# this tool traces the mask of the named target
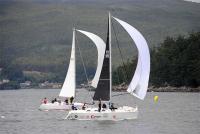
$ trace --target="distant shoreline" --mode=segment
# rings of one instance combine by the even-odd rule
[[[173,87],[169,86],[165,87],[151,87],[153,86],[149,87],[147,91],[150,92],[200,92],[200,87],[195,88],[189,87],[184,87],[186,86],[180,87]],[[114,86],[113,89],[113,91],[121,92],[125,92],[127,90],[127,86],[122,87],[118,86]]]
[[[152,87],[149,87],[147,91],[150,92],[200,92],[200,87],[195,88],[189,87],[184,87],[186,86],[180,87],[173,87],[169,86],[165,87],[156,87],[150,86]],[[113,86],[113,87],[112,91],[115,92],[126,92],[126,91],[128,87],[129,86]],[[59,88],[45,88],[33,87],[31,88],[26,88],[27,90],[30,89],[39,89],[37,90],[44,89],[58,89],[59,91]],[[0,89],[0,90],[4,91],[2,90],[15,90],[26,89],[24,88],[21,88],[17,89]]]
[[[170,86],[166,87],[157,87],[159,88],[152,87],[148,88],[148,92],[200,92],[200,87],[195,88],[189,87],[184,87],[186,86],[182,87],[173,87]]]

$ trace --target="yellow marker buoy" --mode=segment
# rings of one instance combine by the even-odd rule
[[[158,96],[154,96],[154,102],[157,102],[158,100]]]

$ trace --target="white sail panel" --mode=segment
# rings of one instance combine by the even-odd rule
[[[102,68],[104,57],[106,46],[105,42],[98,36],[92,33],[86,31],[80,30],[76,30],[82,33],[88,37],[93,41],[97,48],[98,52],[98,56],[97,69],[94,77],[92,81],[91,86],[94,86],[92,87],[96,88],[99,81],[99,79]]]
[[[135,43],[137,47],[138,51],[138,61],[135,73],[129,86],[127,90],[128,92],[142,100],[145,98],[148,86],[150,70],[150,58],[149,49],[147,43],[145,39],[139,31],[127,23],[117,18],[113,17],[116,21],[120,23],[122,26],[128,33],[131,37]]]
[[[63,85],[59,95],[61,97],[71,97],[73,96],[74,98],[75,94],[75,89],[76,85],[75,78],[76,77],[75,74],[75,30],[73,30],[73,34],[72,45],[71,54],[70,61],[67,74]]]

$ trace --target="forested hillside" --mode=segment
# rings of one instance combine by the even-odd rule
[[[15,68],[16,66],[24,72],[25,78],[32,79],[39,79],[35,81],[43,81],[47,80],[63,82],[68,66],[71,48],[72,30],[73,27],[92,32],[100,36],[105,40],[106,38],[108,10],[112,15],[126,21],[138,29],[144,36],[147,40],[150,47],[157,47],[167,36],[174,37],[178,35],[185,35],[189,32],[195,31],[199,31],[200,27],[199,23],[200,21],[200,6],[199,4],[187,2],[179,0],[100,0],[102,1],[96,0],[0,0],[0,67],[9,70],[9,68]],[[88,73],[91,79],[94,74],[96,66],[97,54],[96,48],[90,40],[78,32],[76,35],[76,42],[81,49],[87,70]],[[132,47],[130,48],[132,41],[124,30],[114,21],[111,21],[115,30],[125,60],[130,59],[130,62],[137,55],[136,50]],[[113,68],[116,68],[121,62],[119,52],[116,45],[116,38],[113,33],[112,39]],[[79,54],[77,52],[77,77],[79,81],[85,80]],[[32,73],[33,77],[29,78]],[[41,72],[39,76],[37,72]],[[27,71],[30,71],[27,76]]]
[[[181,36],[181,35],[175,38],[173,37],[167,37],[164,41],[164,42],[160,44],[160,47],[152,49],[151,54],[151,66],[150,81],[150,85],[157,86],[171,86],[178,87],[183,86],[192,87],[196,87],[200,86],[200,32],[196,32],[198,33],[192,33],[186,36]],[[113,80],[115,84],[119,84],[123,82],[129,82],[132,78],[137,61],[137,59],[134,60],[126,63],[125,62],[125,66],[121,66],[115,70]]]

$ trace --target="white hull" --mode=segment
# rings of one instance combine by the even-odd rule
[[[72,108],[72,104],[66,104],[65,102],[61,102],[61,103],[56,102],[54,103],[48,103],[44,104],[44,103],[40,105],[39,110],[45,111],[52,110],[71,110]],[[83,105],[83,103],[74,103],[74,107],[75,105],[77,109],[81,109]]]
[[[136,119],[138,115],[138,109],[137,107],[133,108],[134,107],[122,106],[124,107],[119,107],[119,108],[112,111],[109,109],[101,110],[101,112],[98,112],[98,108],[88,108],[85,110],[75,110],[69,111],[69,112],[65,119],[76,120],[110,120],[114,121],[123,120]]]

